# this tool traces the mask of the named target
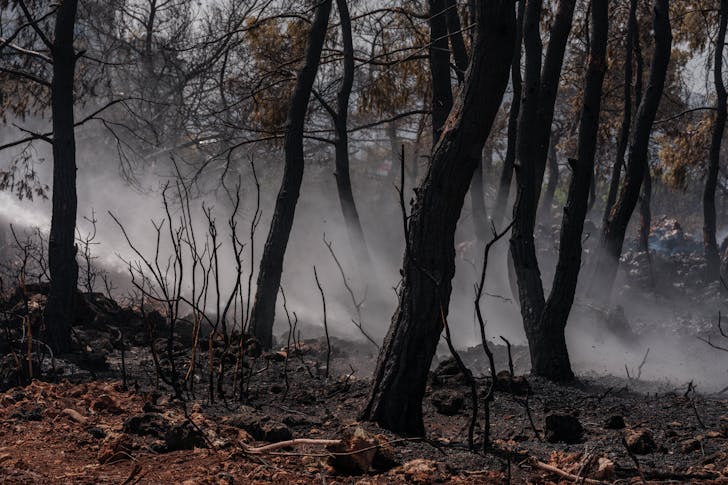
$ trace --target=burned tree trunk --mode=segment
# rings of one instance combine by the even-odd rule
[[[492,150],[487,149],[485,156],[482,152],[471,181],[470,189],[471,207],[473,223],[476,238],[480,242],[485,242],[488,235],[488,224],[487,211],[485,203],[484,178],[484,167],[485,157],[492,158]]]
[[[715,193],[720,163],[720,153],[723,135],[725,129],[727,113],[727,97],[726,90],[723,80],[723,53],[726,37],[726,25],[728,21],[728,0],[720,0],[719,21],[719,29],[715,47],[714,60],[714,83],[716,91],[716,116],[712,132],[707,175],[703,196],[703,214],[704,221],[703,228],[704,250],[707,265],[708,277],[712,280],[716,280],[720,277],[719,266],[719,256],[716,238],[716,220]]]
[[[345,0],[337,0],[337,7],[339,12],[343,43],[344,63],[344,71],[340,89],[337,94],[336,110],[331,113],[334,121],[335,133],[335,161],[336,169],[335,174],[339,198],[350,241],[358,262],[361,271],[367,271],[371,266],[371,262],[361,223],[352,190],[349,165],[349,150],[347,126],[349,103],[354,77],[354,55],[350,14]]]
[[[275,315],[276,304],[281,278],[284,256],[293,222],[304,169],[303,136],[307,108],[317,73],[327,29],[332,0],[325,0],[318,5],[308,37],[304,63],[298,75],[287,117],[284,145],[285,157],[285,164],[282,184],[277,197],[273,217],[260,263],[255,299],[251,315],[251,322],[253,334],[264,348],[270,348],[272,344],[272,333]]]
[[[552,205],[556,189],[558,185],[559,173],[558,160],[556,148],[561,137],[561,130],[554,130],[549,144],[547,164],[548,168],[548,178],[545,191],[541,200],[540,207],[540,216],[541,220],[545,219],[551,222]]]
[[[535,127],[537,131],[533,133],[537,145],[535,150],[533,162],[536,166],[536,202],[538,202],[543,181],[550,141],[556,100],[561,77],[561,73],[566,47],[572,24],[576,0],[559,0],[556,9],[556,13],[550,30],[548,46],[544,57],[543,68],[540,79],[538,113],[538,121]]]
[[[469,63],[468,54],[465,46],[460,19],[457,7],[457,0],[446,0],[445,4],[447,19],[447,24],[450,47],[455,64],[458,83],[460,84],[464,81],[467,68]]]
[[[516,140],[522,90],[521,67],[521,57],[523,30],[523,21],[525,6],[525,1],[519,1],[517,7],[516,40],[511,69],[511,75],[512,97],[507,128],[507,147],[500,178],[493,213],[494,224],[499,225],[506,210],[506,206],[510,193],[516,155]]]
[[[569,160],[572,170],[567,199],[564,209],[560,238],[558,261],[550,295],[547,301],[540,300],[526,293],[531,287],[519,284],[522,309],[527,304],[528,313],[523,313],[525,330],[528,339],[531,358],[532,372],[552,380],[569,380],[573,378],[565,338],[565,328],[574,298],[581,262],[583,224],[588,210],[588,203],[593,174],[603,81],[606,70],[606,53],[608,34],[608,16],[607,1],[593,0],[591,7],[591,22],[593,27],[579,127],[579,134],[576,160]],[[535,273],[537,277],[527,280],[542,291],[542,285],[536,260]],[[525,269],[516,265],[517,273],[525,273]],[[519,244],[512,244],[512,249],[521,250]]]
[[[669,0],[655,0],[653,26],[655,42],[647,89],[640,103],[634,127],[630,139],[630,147],[624,182],[606,224],[602,229],[601,250],[597,257],[596,275],[600,280],[593,286],[592,294],[610,295],[615,278],[628,224],[638,201],[644,176],[652,127],[662,95],[671,52],[672,37],[669,13]]]
[[[451,50],[459,86],[463,84],[469,61],[468,54],[466,50],[456,0],[446,0],[446,6],[447,24]],[[488,220],[485,202],[484,177],[484,164],[486,160],[481,152],[481,157],[477,164],[474,174],[471,180],[470,193],[472,218],[475,235],[478,241],[485,241],[488,230]],[[492,158],[492,151],[489,151],[487,156]]]
[[[429,18],[430,34],[429,59],[432,82],[432,114],[433,146],[437,143],[443,130],[443,126],[450,112],[453,101],[450,76],[450,53],[448,43],[448,34],[446,14],[446,0],[429,0]]]
[[[649,236],[651,225],[651,209],[652,187],[652,178],[650,170],[649,162],[646,162],[644,177],[640,199],[640,216],[639,239],[639,249],[647,253],[648,257],[648,264],[650,264],[649,255]]]
[[[77,6],[77,0],[66,0],[57,7],[52,51],[53,65],[53,76],[51,86],[51,99],[53,134],[53,176],[52,215],[48,254],[51,283],[45,313],[45,323],[53,350],[58,353],[68,352],[70,345],[70,330],[74,315],[74,298],[77,286],[78,270],[76,258],[75,234],[77,210],[75,137],[74,128],[74,82],[76,55],[73,45]]]
[[[500,105],[507,82],[515,33],[515,20],[512,0],[494,0],[477,4],[478,28],[470,64],[465,81],[428,166],[427,174],[418,189],[409,224],[402,272],[403,276],[398,306],[379,356],[370,394],[361,418],[376,422],[388,429],[406,434],[423,435],[424,431],[421,407],[429,368],[448,310],[452,279],[455,269],[454,233],[471,179],[484,144]]]
[[[606,224],[613,205],[616,199],[620,184],[622,167],[625,162],[626,149],[627,149],[632,121],[632,94],[633,72],[633,57],[634,45],[638,27],[636,14],[637,4],[637,0],[630,0],[630,5],[625,54],[623,95],[623,116],[618,140],[616,157],[613,165],[609,188],[607,196],[603,218],[603,225]]]
[[[547,336],[539,333],[545,298],[536,252],[534,237],[535,221],[548,148],[555,103],[565,48],[572,21],[575,4],[574,0],[560,0],[552,28],[542,74],[541,69],[542,45],[540,31],[542,0],[527,0],[523,28],[526,64],[523,91],[518,123],[517,144],[518,169],[517,173],[518,191],[513,211],[514,221],[510,242],[510,250],[518,284],[518,293],[524,326],[531,348],[533,369],[537,374],[555,378],[568,378],[572,375],[564,369],[568,367],[568,355],[565,355],[566,362],[556,368],[542,368],[539,364],[547,362],[540,355],[541,343],[548,344]],[[562,349],[553,342],[556,354],[565,354],[565,343]]]

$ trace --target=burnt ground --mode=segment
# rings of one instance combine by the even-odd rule
[[[483,452],[485,391],[492,384],[487,377],[477,377],[479,415],[474,433],[475,450],[468,450],[468,430],[472,412],[469,384],[443,349],[432,369],[424,402],[426,439],[400,437],[356,419],[365,401],[377,352],[371,344],[333,339],[329,378],[325,377],[327,347],[324,341],[292,339],[275,352],[261,354],[246,343],[242,360],[240,338],[233,336],[230,347],[203,332],[193,360],[194,326],[183,319],[177,325],[173,346],[174,361],[183,381],[191,361],[197,362],[178,396],[160,377],[170,377],[167,349],[168,324],[153,308],[123,307],[99,294],[79,295],[80,318],[73,330],[74,352],[54,358],[34,335],[42,335],[43,285],[30,286],[6,296],[0,305],[0,483],[184,483],[188,484],[273,483],[536,483],[728,483],[728,396],[724,393],[706,394],[702,388],[641,379],[640,365],[630,362],[631,376],[582,375],[574,384],[560,385],[522,375],[528,368],[528,349],[513,347],[514,377],[508,372],[508,353],[503,345],[492,345],[499,376],[491,407],[490,447]],[[627,254],[624,263],[628,269],[623,291],[641,291],[659,307],[681,298],[683,309],[666,314],[659,331],[684,335],[692,353],[699,353],[708,346],[694,337],[717,337],[713,316],[725,296],[717,285],[701,291],[699,257],[655,257],[655,267],[678,278],[658,280],[664,287],[647,292],[639,287],[647,279],[636,254]],[[618,313],[604,316],[611,329],[622,328],[625,342],[648,335],[648,320],[626,322]],[[461,351],[463,359],[476,376],[489,376],[489,366],[481,347]],[[662,366],[672,357],[652,353],[646,367]],[[209,391],[210,348],[215,368],[212,400]],[[574,309],[594,321],[596,313],[577,305]],[[217,386],[221,361],[226,369],[221,388]],[[33,349],[32,370],[26,361],[28,345]],[[153,363],[151,348],[155,349],[162,375]],[[724,369],[725,359],[710,364]]]
[[[605,483],[641,483],[642,478],[654,483],[728,483],[728,400],[680,390],[638,393],[650,384],[621,378],[583,379],[567,387],[532,378],[512,378],[502,373],[492,406],[492,448],[486,452],[467,450],[467,430],[471,413],[468,387],[452,361],[444,361],[432,371],[424,404],[427,440],[402,438],[386,432],[369,423],[356,422],[368,389],[368,372],[362,376],[355,366],[371,362],[372,348],[336,340],[329,379],[324,377],[326,347],[323,342],[309,341],[290,349],[253,359],[246,404],[232,398],[208,401],[204,379],[196,383],[195,396],[185,392],[185,401],[175,399],[164,383],[157,388],[147,352],[140,348],[127,351],[127,389],[118,378],[117,359],[110,359],[111,367],[94,375],[71,364],[52,383],[35,380],[27,386],[15,386],[0,394],[0,476],[5,483],[510,483],[567,483],[572,481],[538,467],[537,460],[569,473]],[[317,444],[297,445],[257,454],[251,447],[298,438],[335,439],[355,433],[361,441],[351,440],[349,450],[363,450],[358,455],[336,455],[341,450]],[[380,451],[364,460],[365,472],[346,460],[369,452],[373,447]],[[474,433],[477,447],[482,441],[482,414]],[[463,356],[472,364],[478,349],[472,349]],[[499,364],[506,366],[503,349],[498,349]],[[481,381],[481,395],[489,383]],[[66,366],[60,358],[55,365]],[[335,455],[345,462],[332,461]]]

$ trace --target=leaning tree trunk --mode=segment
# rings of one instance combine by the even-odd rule
[[[478,3],[478,30],[466,79],[444,129],[441,139],[434,148],[426,176],[416,192],[416,197],[410,218],[403,264],[403,280],[399,296],[399,303],[380,353],[369,397],[361,418],[373,421],[390,430],[407,434],[423,435],[422,401],[429,369],[448,309],[455,266],[454,236],[456,226],[472,176],[484,144],[499,108],[507,82],[515,33],[515,21],[512,0],[493,0]]]
[[[719,23],[719,31],[716,40],[714,59],[714,81],[716,92],[716,116],[712,133],[707,174],[703,197],[703,208],[704,218],[703,233],[705,258],[707,263],[708,279],[715,281],[720,277],[720,261],[716,236],[716,220],[715,193],[720,163],[720,154],[723,135],[725,129],[727,113],[727,95],[722,76],[723,50],[726,38],[726,26],[728,19],[728,0],[720,0]]]
[[[510,193],[516,155],[516,140],[522,90],[521,67],[521,57],[523,30],[523,21],[525,6],[525,1],[519,1],[517,8],[516,40],[511,69],[511,76],[512,96],[507,128],[507,147],[500,178],[492,218],[495,225],[499,226],[506,211],[506,206]]]
[[[569,380],[573,378],[565,338],[565,329],[574,298],[581,264],[583,226],[588,210],[590,188],[593,178],[596,146],[603,81],[606,70],[606,57],[608,33],[608,3],[602,0],[593,0],[590,8],[593,30],[585,82],[583,103],[580,117],[577,160],[569,160],[572,170],[567,199],[564,207],[559,247],[559,255],[551,291],[547,302],[538,302],[542,312],[525,327],[529,345],[533,373],[552,380]]]
[[[462,85],[469,62],[468,54],[465,45],[456,0],[446,0],[445,4],[450,47],[455,65],[458,84]],[[471,180],[470,193],[472,218],[476,239],[480,241],[485,241],[488,232],[487,213],[485,202],[484,181],[484,165],[485,161],[481,152],[481,157],[477,164],[475,172]],[[492,158],[492,154],[490,151],[488,156]]]
[[[354,55],[350,16],[346,0],[337,0],[337,7],[339,12],[343,41],[344,63],[344,70],[341,86],[337,94],[337,106],[336,111],[332,113],[335,129],[335,161],[336,169],[335,174],[339,198],[350,241],[355,254],[361,272],[368,272],[371,268],[371,262],[367,245],[352,190],[350,173],[348,137],[347,126],[349,103],[354,77]]]
[[[637,4],[637,0],[630,0],[630,5],[626,44],[624,70],[623,101],[623,116],[618,140],[616,157],[613,165],[609,187],[602,221],[604,226],[605,225],[617,196],[620,183],[622,167],[625,162],[625,155],[629,140],[629,135],[632,122],[632,94],[633,72],[633,55],[635,38],[637,30],[637,19],[636,14]]]
[[[639,199],[640,191],[644,177],[652,127],[663,92],[671,51],[672,38],[669,14],[669,0],[655,0],[653,26],[655,44],[647,88],[639,106],[633,131],[630,137],[630,147],[624,182],[606,224],[602,229],[601,250],[597,257],[596,277],[600,280],[592,288],[592,296],[599,294],[606,299],[610,295],[614,282],[629,221]]]
[[[429,0],[429,16],[430,34],[429,59],[432,82],[432,112],[433,146],[437,143],[443,130],[443,126],[451,109],[453,100],[450,76],[450,53],[448,45],[448,37],[447,22],[445,10],[446,6],[446,0]]]
[[[304,170],[304,157],[303,146],[304,126],[308,104],[317,73],[327,29],[332,0],[324,0],[319,4],[308,37],[304,64],[298,75],[287,117],[284,145],[285,157],[285,164],[282,184],[276,202],[273,217],[260,263],[255,299],[251,315],[251,322],[253,334],[264,348],[271,348],[277,297],[280,285],[284,256],[293,222]]]
[[[45,310],[45,321],[51,346],[56,353],[68,352],[70,345],[70,327],[74,317],[74,298],[77,287],[78,271],[76,256],[75,236],[77,209],[75,140],[74,125],[74,80],[76,57],[73,45],[77,6],[77,0],[66,0],[57,7],[52,55],[53,61],[53,76],[51,88],[51,98],[53,133],[53,175],[52,216],[48,250],[50,277],[50,289]]]

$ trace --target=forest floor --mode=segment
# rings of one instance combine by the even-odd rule
[[[21,358],[28,346],[27,328],[39,334],[46,288],[39,284],[0,299],[0,402],[0,484],[106,484],[161,483],[210,484],[315,483],[328,484],[443,483],[481,484],[486,483],[728,483],[728,397],[725,391],[709,394],[690,385],[643,380],[643,362],[621,377],[585,374],[566,386],[522,375],[529,367],[526,347],[492,345],[498,376],[490,409],[489,449],[483,450],[485,393],[492,379],[477,377],[477,403],[479,411],[473,434],[474,451],[469,449],[468,434],[473,408],[469,383],[444,348],[431,370],[423,404],[426,439],[397,436],[357,419],[366,398],[378,351],[372,344],[332,339],[330,369],[326,378],[327,345],[323,339],[290,339],[275,352],[251,353],[244,358],[244,372],[235,373],[240,347],[225,349],[220,339],[211,342],[216,371],[221,361],[227,366],[222,391],[214,385],[210,399],[207,344],[199,346],[193,357],[194,329],[187,321],[177,322],[173,349],[180,379],[184,378],[190,362],[197,362],[178,399],[160,376],[150,352],[152,341],[164,376],[170,377],[165,338],[170,328],[158,313],[122,307],[99,294],[87,294],[79,301],[80,321],[73,329],[74,353],[50,359],[42,343],[34,342],[32,370]],[[664,279],[664,288],[652,292],[653,308],[681,305],[642,322],[608,317],[610,327],[624,330],[622,337],[627,343],[651,332],[681,334],[680,349],[710,361],[705,340],[716,333],[711,316],[726,298],[715,283],[707,292],[694,256],[657,259],[654,268],[681,280]],[[489,365],[481,346],[461,351],[462,359],[476,376],[489,376]],[[625,259],[629,278],[622,287],[624,292],[646,279],[636,256]],[[658,369],[676,358],[670,351],[653,352],[646,367]],[[592,309],[576,309],[588,320],[595,320]],[[709,364],[723,370],[724,360]],[[609,353],[606,347],[594,349],[594,353]]]
[[[144,360],[142,349],[126,355],[130,373],[128,390],[116,379],[80,374],[52,382],[38,381],[0,393],[0,483],[182,483],[186,484],[275,483],[537,483],[724,483],[728,483],[728,400],[683,390],[649,392],[649,384],[632,379],[589,378],[564,387],[537,379],[501,375],[491,408],[491,449],[482,452],[483,426],[481,414],[475,429],[476,452],[468,451],[467,435],[472,409],[465,379],[451,360],[442,361],[431,373],[424,405],[427,439],[402,438],[356,419],[367,395],[368,378],[352,368],[371,362],[372,348],[336,340],[329,379],[323,377],[324,343],[311,340],[293,350],[286,361],[284,352],[264,354],[250,384],[246,406],[229,398],[210,403],[204,382],[197,383],[196,398],[189,393],[184,401],[171,398],[171,392],[154,389],[152,378],[134,370],[134,359]],[[341,447],[315,442],[259,451],[256,447],[293,439],[342,440]],[[466,361],[473,360],[472,351],[463,354]]]

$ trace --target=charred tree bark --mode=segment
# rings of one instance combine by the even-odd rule
[[[463,84],[469,61],[468,54],[466,50],[456,0],[446,0],[447,18],[447,24],[452,54],[455,65],[456,74],[459,86]],[[488,233],[488,220],[485,202],[484,177],[484,165],[486,160],[481,152],[481,158],[478,163],[471,181],[470,192],[473,227],[477,241],[485,241]],[[492,158],[492,152],[488,152],[488,157]]]
[[[366,271],[371,268],[371,261],[359,215],[353,195],[350,174],[348,135],[347,131],[349,102],[354,78],[354,55],[350,16],[346,0],[336,0],[339,13],[343,42],[344,64],[343,76],[341,86],[337,94],[336,110],[331,112],[335,129],[335,161],[336,169],[335,174],[339,198],[350,241],[358,262],[361,271]]]
[[[308,37],[304,64],[298,75],[287,117],[284,145],[285,157],[285,164],[282,184],[277,197],[273,217],[259,267],[255,299],[251,315],[252,332],[264,348],[269,349],[272,345],[272,333],[275,315],[276,304],[281,278],[284,257],[290,233],[292,227],[304,169],[303,139],[305,118],[309,101],[317,73],[328,24],[332,4],[332,0],[325,0],[318,5]]]
[[[476,237],[479,242],[485,242],[488,236],[488,224],[487,211],[485,203],[484,178],[484,164],[486,157],[492,158],[492,150],[486,150],[486,155],[481,154],[471,181],[470,190],[471,206],[473,225]]]
[[[645,168],[644,178],[642,186],[642,192],[640,198],[640,216],[639,239],[639,249],[648,253],[649,257],[649,236],[651,224],[651,207],[652,185],[652,180],[648,161]]]
[[[572,380],[573,376],[565,340],[565,328],[574,298],[581,262],[583,225],[588,209],[588,203],[593,174],[603,81],[606,70],[606,53],[608,34],[608,2],[601,0],[593,0],[591,7],[591,21],[593,29],[585,81],[584,96],[580,117],[577,160],[569,160],[572,170],[567,199],[564,209],[560,238],[559,255],[551,291],[548,300],[538,300],[538,292],[531,287],[519,283],[519,293],[531,358],[532,373],[556,381]],[[543,293],[538,264],[534,259],[535,269],[516,265],[516,271],[519,279],[535,286]],[[516,240],[511,246],[515,262],[520,260],[523,246]],[[522,274],[531,272],[526,279]]]
[[[429,0],[429,18],[430,34],[429,59],[432,82],[432,112],[433,146],[437,144],[443,130],[443,126],[451,110],[453,99],[450,76],[450,53],[448,43],[448,36],[446,8],[446,0]]]
[[[52,52],[53,64],[53,76],[51,86],[51,99],[53,134],[53,176],[52,215],[48,254],[51,283],[44,317],[51,346],[56,353],[68,352],[70,345],[70,330],[74,317],[74,298],[77,287],[78,269],[76,258],[75,234],[77,210],[75,137],[74,128],[74,82],[76,55],[73,46],[77,7],[77,0],[66,0],[59,5],[56,14]]]
[[[623,116],[617,146],[616,158],[612,167],[612,173],[602,221],[605,226],[610,213],[616,199],[620,184],[622,167],[625,163],[625,158],[632,122],[632,86],[634,81],[633,76],[633,57],[634,45],[638,27],[636,14],[637,4],[637,0],[630,0],[630,5],[626,44],[624,71],[623,102]]]
[[[466,49],[456,0],[446,0],[445,5],[447,17],[447,25],[450,43],[450,47],[455,64],[458,82],[460,85],[464,81],[469,62],[468,54]]]
[[[551,216],[553,200],[558,183],[559,177],[558,157],[556,149],[561,137],[561,133],[558,129],[553,131],[549,145],[547,162],[548,170],[548,178],[545,191],[542,197],[540,205],[540,217],[542,221],[545,217],[550,222]]]
[[[727,97],[726,90],[723,80],[723,52],[726,39],[726,27],[728,20],[728,0],[720,0],[719,21],[719,29],[715,47],[713,75],[716,92],[716,116],[712,133],[707,174],[703,196],[703,233],[705,258],[707,263],[708,279],[717,280],[720,275],[720,260],[716,238],[716,217],[715,194],[720,164],[720,156],[723,134],[725,129],[727,114]]]
[[[516,36],[515,46],[511,68],[511,75],[512,97],[507,128],[507,144],[506,153],[500,177],[493,213],[494,225],[499,226],[506,211],[506,206],[510,193],[516,155],[516,140],[522,90],[521,67],[521,56],[523,33],[523,22],[525,6],[525,1],[519,1],[517,5]]]
[[[532,369],[536,374],[556,379],[567,379],[572,377],[565,348],[542,333],[540,321],[545,303],[545,297],[536,252],[534,237],[535,222],[545,165],[557,91],[566,43],[571,26],[575,4],[574,0],[559,0],[542,71],[541,66],[542,46],[540,31],[542,0],[527,0],[523,29],[526,64],[523,91],[518,122],[517,151],[518,168],[517,173],[518,191],[513,211],[514,221],[510,242],[510,250],[516,275],[522,318],[531,349]],[[547,367],[546,362],[557,363],[554,359],[559,355],[563,357],[558,366]],[[544,343],[554,344],[549,351],[540,347]]]
[[[597,292],[602,295],[610,295],[615,278],[628,224],[638,201],[644,177],[652,127],[663,92],[671,51],[672,38],[669,14],[669,0],[655,0],[653,26],[655,45],[646,92],[641,100],[630,141],[630,146],[625,178],[606,224],[603,228],[601,241],[602,251],[598,256],[596,274],[601,283],[593,287],[592,296]]]
[[[645,253],[645,260],[649,277],[649,284],[652,288],[655,283],[652,261],[649,245],[649,237],[651,225],[651,209],[652,187],[652,178],[648,159],[646,161],[645,172],[643,181],[639,207],[640,213],[639,242],[639,249]]]
[[[452,279],[455,269],[454,233],[471,179],[484,144],[500,105],[507,82],[515,33],[515,21],[512,0],[493,0],[478,3],[478,28],[470,65],[465,81],[428,166],[428,171],[418,189],[410,220],[402,273],[403,279],[399,296],[399,303],[379,356],[370,394],[361,418],[373,421],[390,430],[407,434],[424,435],[424,427],[421,407],[429,368],[448,310]]]
[[[562,68],[566,47],[572,24],[576,0],[559,0],[553,22],[550,30],[548,47],[545,53],[539,88],[538,122],[534,133],[537,145],[533,161],[536,167],[536,202],[538,202],[543,181],[550,139],[556,99],[560,82]],[[523,161],[519,159],[519,164]]]

